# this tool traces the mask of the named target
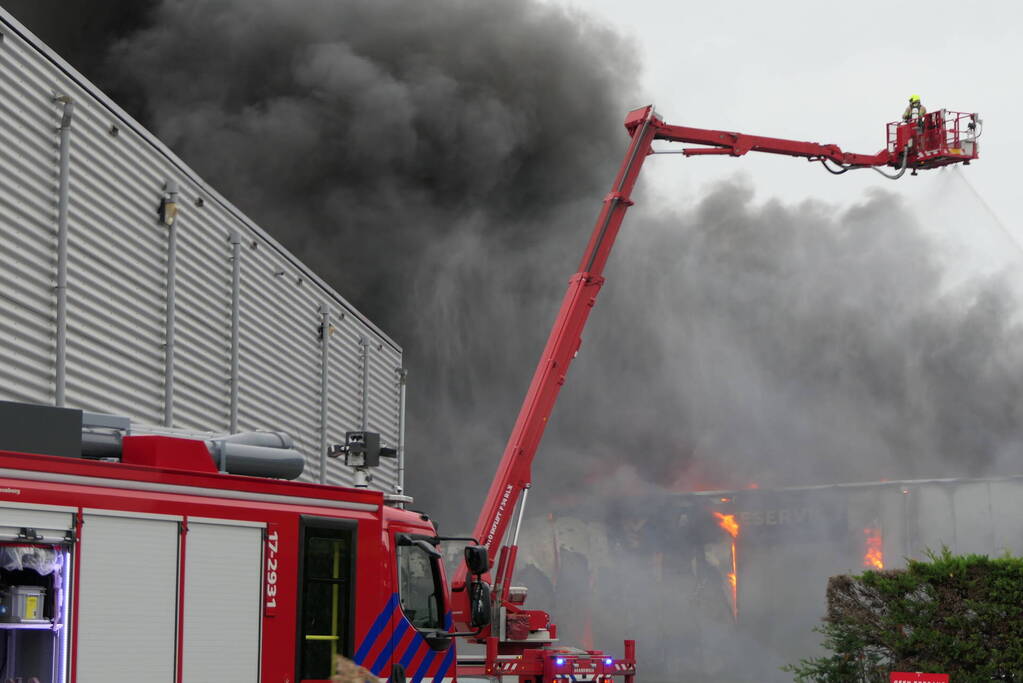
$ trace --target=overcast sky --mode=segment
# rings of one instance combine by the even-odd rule
[[[1023,3],[1009,1],[900,3],[871,0],[844,3],[797,0],[763,3],[733,1],[681,3],[662,0],[549,0],[598,18],[632,39],[640,52],[644,71],[636,75],[644,98],[636,106],[652,103],[668,123],[835,144],[850,152],[873,153],[884,146],[884,124],[900,116],[909,94],[920,94],[927,109],[945,108],[979,113],[985,122],[980,160],[962,170],[965,180],[950,170],[933,171],[891,182],[866,169],[834,178],[817,165],[790,158],[753,153],[742,159],[655,157],[644,170],[642,185],[656,191],[659,205],[687,204],[716,180],[739,173],[750,175],[761,201],[776,197],[790,203],[812,198],[843,206],[860,201],[869,187],[880,187],[905,197],[918,216],[946,242],[950,258],[961,261],[971,273],[1023,266],[1023,221],[1017,200],[1023,187],[1013,158],[1023,147],[1023,94],[1018,86],[1023,57],[1020,35]]]

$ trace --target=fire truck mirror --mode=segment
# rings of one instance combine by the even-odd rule
[[[489,561],[487,547],[479,545],[470,545],[465,547],[464,552],[466,566],[471,574],[477,576],[484,574],[489,570]]]
[[[452,634],[441,630],[419,630],[420,634],[432,650],[440,652],[449,649],[453,641]],[[394,677],[387,683],[394,683]]]
[[[432,558],[443,558],[442,553],[428,541],[422,538],[416,538],[408,534],[396,534],[398,546],[414,546],[420,548],[428,556]]]
[[[475,628],[480,629],[490,624],[492,620],[491,609],[491,590],[490,585],[482,581],[475,581],[470,584],[470,605],[471,613],[470,618],[471,626]]]
[[[431,558],[442,558],[442,553],[427,541],[422,539],[415,539],[412,544],[419,548]]]

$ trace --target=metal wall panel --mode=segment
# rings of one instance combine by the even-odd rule
[[[47,403],[55,402],[57,217],[61,103],[53,101],[56,94],[71,96],[75,106],[70,135],[70,181],[68,227],[66,405],[129,416],[144,429],[165,424],[167,387],[169,283],[175,284],[171,427],[221,434],[229,429],[232,404],[237,404],[238,429],[278,429],[290,433],[308,461],[303,480],[317,481],[320,473],[322,350],[319,332],[321,306],[327,304],[335,330],[328,340],[327,443],[343,442],[344,432],[365,427],[380,432],[385,445],[398,446],[400,347],[196,174],[162,144],[0,8],[0,276],[0,399]],[[241,238],[239,307],[238,394],[231,394],[232,233]],[[178,186],[179,217],[175,223],[176,268],[169,268],[170,229],[158,222],[156,211],[169,181]],[[396,463],[388,458],[375,474],[374,487],[389,491],[396,485]],[[329,462],[326,481],[349,485],[353,478],[340,461]]]
[[[994,549],[994,542],[993,520],[991,514],[990,486],[987,481],[977,483],[963,483],[952,489],[951,496],[954,528],[951,530],[954,546],[950,545],[957,554],[979,554],[992,553]]]
[[[333,330],[328,343],[328,357],[329,373],[332,390],[328,398],[328,441],[332,443],[343,443],[346,432],[363,429],[361,416],[363,375],[362,366],[362,350],[359,327],[351,318],[336,310],[332,310],[330,318]],[[327,483],[338,485],[351,485],[353,477],[347,468],[328,469]],[[346,400],[345,396],[359,396],[360,400],[356,402]]]
[[[912,516],[907,522],[913,542],[911,557],[922,557],[929,550],[940,550],[944,545],[955,551],[955,518],[952,493],[953,489],[940,484],[928,484],[917,487],[909,493]]]
[[[212,202],[208,203],[193,186],[181,187],[181,220],[178,226],[177,285],[177,351],[175,359],[175,423],[187,429],[227,430],[229,426],[230,385],[231,247],[229,240],[232,221]],[[196,205],[196,199],[203,199],[202,208]]]
[[[3,344],[0,366],[0,386],[6,399],[45,403],[53,400],[52,374],[54,359],[53,325],[55,300],[53,276],[56,262],[57,128],[59,114],[50,92],[52,76],[27,45],[6,35],[0,43],[0,170],[0,290],[0,338]]]
[[[272,428],[274,421],[284,418],[298,449],[307,456],[307,476],[317,477],[319,438],[320,351],[317,331],[318,327],[317,298],[302,289],[297,271],[261,246],[243,251],[242,273],[240,384],[242,397],[252,397],[254,388],[262,389],[265,401],[241,400],[238,422],[242,428]]]
[[[71,177],[69,229],[67,399],[70,405],[130,416],[142,422],[161,423],[163,411],[164,319],[166,280],[167,230],[153,219],[169,164],[148,157],[145,143],[130,130],[111,136],[109,112],[91,105],[84,90],[74,87],[69,94],[77,101],[71,136]]]
[[[346,431],[366,429],[380,433],[382,442],[395,447],[398,443],[398,412],[393,407],[399,405],[398,371],[401,367],[401,355],[391,347],[380,343],[361,322],[349,316],[342,318],[332,315],[334,330],[329,346],[332,389],[329,402],[328,443],[343,443]],[[373,474],[375,484],[397,482],[397,465],[393,458],[383,458],[379,467]],[[352,480],[350,472],[344,467],[328,472],[327,483],[350,486]],[[346,397],[351,395],[362,396],[365,387],[367,393],[365,403],[347,401]]]
[[[376,340],[370,347],[370,358],[368,416],[368,430],[379,432],[383,441],[392,445],[398,442],[398,413],[392,408],[400,401],[399,380],[399,372],[401,368],[401,359],[383,344]],[[397,464],[394,458],[381,459],[379,471],[374,476],[397,481]]]
[[[990,483],[990,500],[992,519],[993,545],[992,554],[1000,555],[1009,552],[1019,555],[1023,554],[1023,482],[1018,479],[995,481]]]

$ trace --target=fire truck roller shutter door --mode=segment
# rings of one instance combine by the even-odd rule
[[[28,505],[3,500],[0,504],[0,541],[13,541],[24,540],[27,534],[31,534],[38,542],[53,543],[60,543],[64,541],[73,527],[75,508],[43,505]]]
[[[82,532],[79,587],[77,683],[175,683],[176,629],[178,587],[179,519],[166,516],[86,510]]]
[[[188,524],[185,576],[183,650],[183,683],[253,683],[259,680],[259,670],[263,542],[263,525],[216,520],[201,520],[189,517]]]

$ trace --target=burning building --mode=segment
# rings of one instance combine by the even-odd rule
[[[530,587],[530,605],[548,607],[558,618],[563,639],[583,643],[612,641],[627,634],[637,638],[645,674],[652,680],[676,680],[679,675],[699,676],[705,681],[791,681],[777,667],[816,653],[820,637],[812,631],[824,614],[826,581],[830,575],[904,566],[907,558],[924,558],[928,551],[947,547],[955,553],[1023,553],[1023,476],[988,479],[935,479],[774,489],[752,489],[626,497],[599,504],[574,505],[546,517],[529,520],[516,581]]]

